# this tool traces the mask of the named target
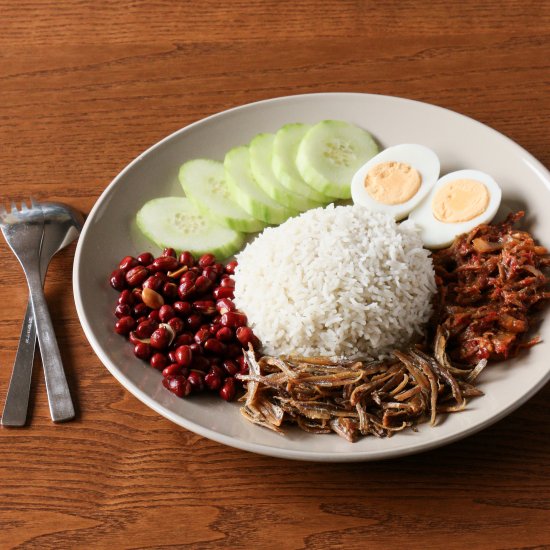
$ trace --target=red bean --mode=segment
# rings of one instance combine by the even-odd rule
[[[177,363],[175,352],[175,350],[173,349],[169,351],[168,350],[167,356],[170,363]]]
[[[235,281],[231,278],[226,278],[221,281],[220,286],[226,288],[235,288]]]
[[[170,342],[171,335],[165,327],[159,327],[151,334],[150,339],[150,343],[151,347],[156,348],[154,349],[162,350],[167,348]]]
[[[159,271],[158,271],[154,273],[154,276],[162,280],[163,283],[170,282],[170,280],[166,273]]]
[[[197,344],[203,344],[209,339],[213,337],[208,329],[209,328],[200,328],[196,333],[194,336],[194,339]]]
[[[127,316],[131,316],[132,310],[128,304],[118,304],[116,308],[115,309],[115,316],[120,319],[121,318]]]
[[[178,266],[178,262],[176,258],[171,256],[160,256],[153,261],[149,266],[147,266],[150,271],[155,272],[160,271],[166,273],[169,271],[174,271]]]
[[[228,376],[233,376],[239,372],[239,368],[236,362],[232,360],[228,359],[226,359],[222,364],[223,369]]]
[[[152,310],[148,315],[148,319],[152,320],[158,323],[160,320],[159,310]]]
[[[171,257],[176,258],[176,253],[174,249],[170,247],[166,248],[164,248],[162,255],[164,257]]]
[[[187,317],[186,322],[187,320],[187,325],[190,330],[195,331],[201,326],[202,322],[202,317],[203,316],[198,313],[193,313]]]
[[[240,354],[239,357],[236,358],[236,360],[239,366],[240,372],[242,372],[245,367],[248,372],[248,369],[245,358],[243,354]]]
[[[150,310],[145,304],[141,302],[136,304],[133,309],[133,314],[135,318],[140,317],[145,315],[146,316],[149,314]]]
[[[152,319],[148,319],[138,324],[135,330],[136,336],[141,339],[150,338],[153,333],[158,327],[158,322]]]
[[[219,340],[223,342],[229,342],[233,339],[234,335],[234,333],[231,328],[227,327],[223,327],[217,331],[215,336]]]
[[[187,345],[180,345],[175,351],[175,358],[177,363],[181,366],[185,367],[189,367],[191,364],[193,356],[191,348]]]
[[[149,270],[141,265],[132,268],[127,272],[125,277],[127,284],[131,287],[136,287],[141,285],[149,276]]]
[[[215,338],[210,338],[204,342],[203,346],[205,351],[215,355],[222,356],[225,351],[225,344]]]
[[[201,372],[192,370],[189,374],[187,378],[192,387],[193,391],[199,393],[204,390],[204,374]]]
[[[210,281],[214,282],[218,279],[218,274],[215,269],[214,266],[209,266],[205,268],[204,268],[202,272],[202,276],[207,277]]]
[[[179,262],[182,266],[186,266],[190,268],[194,266],[195,264],[195,259],[193,255],[188,251],[185,251],[180,254],[179,258]]]
[[[134,352],[135,356],[143,360],[147,360],[150,358],[152,350],[149,344],[142,342],[140,342],[136,344],[134,348]]]
[[[144,266],[146,266],[150,264],[154,261],[154,256],[149,252],[144,252],[139,255],[136,257],[138,263]]]
[[[234,260],[230,262],[225,266],[225,272],[229,274],[234,274],[235,270],[236,266],[237,268],[238,262],[235,260]]]
[[[189,345],[193,343],[194,343],[194,336],[192,333],[188,332],[183,332],[177,336],[173,344],[174,347],[176,348],[182,345]]]
[[[220,388],[222,383],[222,379],[220,375],[211,369],[204,377],[204,382],[208,389],[212,391],[216,391]]]
[[[224,287],[218,286],[220,287],[215,288],[213,292],[213,295],[216,300],[219,300],[225,298],[233,299],[234,297],[234,289],[229,287]]]
[[[125,272],[119,269],[115,269],[111,274],[110,279],[110,283],[112,287],[116,290],[121,291],[126,288],[126,281]]]
[[[163,385],[168,389],[179,397],[184,397],[188,395],[192,390],[191,384],[187,380],[184,376],[180,375],[175,375],[163,378]]]
[[[160,278],[155,276],[156,275],[151,275],[142,283],[142,287],[144,288],[148,288],[158,292],[162,287],[163,286],[163,282]]]
[[[151,367],[161,371],[165,368],[168,363],[168,359],[166,355],[162,353],[158,352],[157,352],[152,355],[150,359],[150,363]]]
[[[243,326],[237,328],[236,333],[236,338],[241,344],[244,348],[248,349],[248,344],[250,343],[256,348],[259,342],[257,338],[254,334],[251,328]]]
[[[224,272],[224,268],[223,264],[218,262],[218,263],[213,264],[213,266],[211,266],[216,272],[218,275],[219,276],[223,274]]]
[[[230,401],[234,398],[236,393],[235,382],[233,378],[227,378],[219,392],[220,397],[226,401]]]
[[[200,257],[198,261],[198,265],[203,268],[207,267],[214,264],[216,262],[216,258],[213,254],[207,253]]]
[[[169,300],[174,300],[178,298],[178,288],[176,284],[168,282],[169,283],[165,283],[162,289],[162,293],[165,298]]]
[[[224,379],[226,375],[224,371],[221,367],[221,363],[218,364],[219,359],[218,358],[214,358],[210,360],[210,368],[208,372],[215,372],[222,379]]]
[[[180,284],[182,284],[187,281],[193,282],[197,279],[198,275],[196,272],[192,271],[187,271],[181,276],[180,280]]]
[[[213,285],[212,281],[208,278],[202,275],[200,275],[195,281],[194,285],[197,293],[203,293],[210,289]]]
[[[183,367],[180,365],[176,363],[172,363],[164,368],[162,372],[163,376],[167,377],[168,376],[172,376],[181,372]]]
[[[119,264],[119,269],[120,269],[126,272],[130,269],[139,265],[139,263],[135,257],[131,256],[127,256],[123,258]]]
[[[182,333],[185,327],[183,320],[177,317],[172,317],[174,318],[169,319],[168,323],[176,335],[178,335]]]
[[[209,328],[210,333],[214,336],[216,336],[217,332],[222,328],[223,328],[220,323],[211,323],[208,328]]]
[[[127,305],[132,306],[134,303],[134,299],[133,295],[131,291],[127,289],[121,291],[121,293],[118,298],[117,302],[121,305]]]
[[[159,315],[161,322],[166,323],[171,319],[175,317],[175,312],[172,306],[165,304],[160,307],[159,311]]]
[[[116,322],[115,327],[115,333],[122,335],[127,335],[136,327],[136,322],[134,318],[130,316],[123,316]]]
[[[231,299],[227,298],[223,298],[216,301],[216,308],[218,312],[222,315],[230,311],[234,311],[236,309],[235,305]]]
[[[245,314],[236,311],[232,311],[226,313],[222,315],[221,320],[222,325],[234,328],[247,325],[247,318]]]
[[[195,281],[185,280],[178,286],[178,295],[181,300],[185,300],[189,298],[194,294],[196,290]]]

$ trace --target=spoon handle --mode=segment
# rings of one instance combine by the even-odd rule
[[[24,270],[26,274],[41,354],[51,417],[54,422],[66,421],[74,418],[75,413],[61,359],[60,353],[43,289],[39,269],[30,269],[28,267]]]
[[[15,360],[7,394],[1,422],[3,426],[19,427],[25,425],[26,421],[32,374],[34,356],[36,344],[36,329],[33,315],[32,306],[29,299],[24,319]]]

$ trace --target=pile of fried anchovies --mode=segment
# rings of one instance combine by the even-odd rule
[[[352,443],[362,436],[371,434],[380,437],[386,437],[429,418],[432,425],[436,422],[437,413],[459,411],[465,407],[467,397],[483,395],[472,383],[486,365],[486,360],[480,361],[474,368],[460,369],[450,365],[445,353],[445,334],[440,331],[436,337],[436,349],[433,357],[413,346],[403,352],[395,351],[393,360],[381,361],[339,361],[324,357],[263,357],[257,361],[253,350],[245,351],[245,358],[250,373],[237,376],[248,385],[241,412],[247,420],[280,433],[284,423],[294,423],[307,432],[318,433],[335,432]]]

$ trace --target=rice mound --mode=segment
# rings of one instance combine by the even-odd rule
[[[412,221],[396,224],[391,216],[359,206],[331,206],[310,210],[276,227],[267,228],[237,256],[238,266],[235,272],[235,305],[246,313],[250,325],[263,344],[263,352],[272,355],[291,354],[383,358],[393,349],[403,347],[416,333],[420,333],[431,314],[431,299],[436,289],[432,262]]]

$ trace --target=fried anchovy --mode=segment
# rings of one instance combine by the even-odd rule
[[[445,352],[445,334],[442,329],[433,355],[415,347],[394,352],[394,358],[376,362],[364,362],[323,357],[266,357],[256,360],[252,349],[245,352],[245,358],[250,374],[237,376],[247,387],[242,413],[244,417],[254,423],[271,429],[279,433],[287,424],[295,424],[304,431],[315,433],[336,433],[349,441],[355,441],[361,436],[389,437],[395,433],[429,419],[433,425],[438,414],[462,410],[466,404],[466,398],[483,394],[472,383],[484,366],[482,361],[473,369],[458,369],[451,364]]]

